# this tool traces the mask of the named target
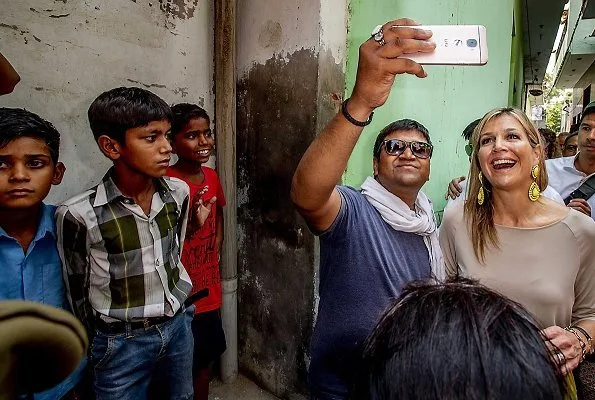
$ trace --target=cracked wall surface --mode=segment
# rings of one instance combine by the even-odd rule
[[[296,211],[289,197],[292,176],[306,148],[337,110],[343,97],[346,32],[346,4],[344,0],[279,0],[275,7],[266,7],[267,0],[239,2],[238,15],[237,155],[238,159],[238,270],[240,279],[239,292],[239,349],[241,370],[279,397],[294,399],[307,392],[306,384],[310,339],[315,317],[318,255],[316,239]],[[334,7],[334,13],[326,12]]]
[[[61,158],[68,168],[62,184],[52,189],[48,200],[52,202],[60,201],[86,189],[97,183],[110,164],[99,152],[88,127],[87,110],[93,99],[103,91],[120,86],[137,86],[153,91],[169,103],[182,102],[194,102],[204,107],[212,116],[214,107],[213,82],[213,1],[183,0],[54,0],[3,1],[0,17],[0,50],[20,74],[21,80],[12,94],[0,97],[0,106],[24,107],[53,122],[62,134]]]

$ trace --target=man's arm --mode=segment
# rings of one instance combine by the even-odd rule
[[[351,123],[339,112],[307,149],[297,168],[292,180],[291,197],[298,210],[314,230],[321,231],[328,229],[338,214],[341,204],[340,196],[336,188],[350,156],[364,128]],[[355,86],[347,105],[347,112],[358,121],[366,121],[374,110],[385,103],[397,74],[407,73],[422,77],[427,76],[421,65],[405,58],[396,58],[402,54],[433,51],[435,45],[427,41],[432,33],[410,27],[418,23],[408,19],[400,19],[383,25],[385,45],[381,45],[373,40],[368,40],[360,46],[358,67]]]
[[[16,85],[21,80],[19,75],[7,59],[0,53],[0,95],[7,94],[11,93]]]
[[[462,194],[462,188],[460,184],[462,182],[467,179],[466,178],[465,176],[461,176],[457,178],[455,178],[449,183],[445,197],[446,200],[450,199],[455,200]]]
[[[74,314],[89,330],[92,325],[93,318],[91,306],[89,302],[89,266],[87,248],[87,233],[86,226],[75,218],[66,206],[60,206],[56,212],[57,236],[57,245],[63,268],[63,276],[65,284],[67,298]]]

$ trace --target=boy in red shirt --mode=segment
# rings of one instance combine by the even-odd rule
[[[199,297],[194,303],[196,307],[192,328],[195,343],[193,373],[195,400],[208,400],[210,365],[227,349],[220,316],[221,298],[221,288],[219,264],[219,254],[223,239],[223,219],[222,208],[225,204],[225,197],[217,173],[212,169],[203,165],[207,162],[214,151],[215,146],[213,133],[210,128],[210,119],[205,110],[194,104],[182,103],[172,106],[173,117],[171,130],[174,151],[179,159],[177,163],[169,168],[166,175],[179,178],[185,181],[190,186],[190,210],[195,211],[189,213],[186,235],[181,260],[190,276],[193,286],[190,298]],[[197,218],[197,210],[203,205],[212,209],[201,228]]]

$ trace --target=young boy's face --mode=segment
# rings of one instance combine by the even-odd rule
[[[166,120],[161,121],[153,121],[146,125],[129,129],[125,132],[125,143],[121,143],[106,136],[102,136],[98,139],[99,145],[103,152],[107,156],[115,162],[122,162],[131,170],[139,174],[148,176],[154,178],[162,177],[166,172],[169,165],[172,151],[171,143],[169,139],[170,131],[170,122]]]
[[[188,161],[193,161],[199,164],[207,163],[214,150],[214,136],[210,128],[209,120],[202,118],[193,118],[184,126],[182,130],[175,135],[174,142],[175,151],[179,158]]]
[[[56,185],[61,182],[65,168],[59,161],[56,165],[52,160],[48,146],[43,140],[30,137],[20,137],[10,142],[4,147],[0,149],[0,209],[26,209],[38,206],[47,195],[52,185]]]

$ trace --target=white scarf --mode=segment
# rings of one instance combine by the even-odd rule
[[[417,212],[412,210],[398,197],[387,190],[372,177],[367,177],[361,187],[361,192],[372,206],[379,212],[383,220],[387,223],[394,229],[398,231],[409,232],[423,236],[424,242],[429,252],[431,269],[435,279],[442,282],[445,278],[445,268],[442,253],[439,244],[437,227],[432,205],[431,201],[424,193],[420,191],[415,202],[415,208]]]

